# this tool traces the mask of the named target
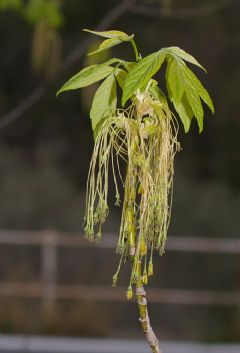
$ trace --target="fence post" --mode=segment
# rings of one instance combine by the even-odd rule
[[[57,269],[57,250],[56,248],[57,234],[53,232],[48,231],[44,237],[44,241],[42,247],[42,253],[41,274],[41,278],[43,286],[43,305],[48,306],[52,304],[55,298],[56,294]]]

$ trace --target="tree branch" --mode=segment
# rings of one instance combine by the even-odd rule
[[[47,92],[49,88],[49,83],[41,85],[37,87],[19,104],[14,108],[0,118],[0,130],[5,128],[17,120],[23,115],[29,111],[32,107],[40,101]],[[107,28],[113,24],[117,19],[131,8],[137,0],[123,0],[106,14],[99,22],[96,27],[95,30],[99,31]],[[90,35],[84,40],[82,41],[80,45],[76,48],[66,57],[61,66],[54,76],[52,80],[54,80],[66,71],[79,60],[83,56],[92,40],[93,40]]]
[[[220,0],[216,2],[208,4],[204,6],[198,7],[194,7],[182,9],[178,9],[164,8],[156,7],[141,5],[136,5],[128,11],[132,12],[131,13],[149,17],[162,18],[180,19],[193,18],[202,17],[211,15],[233,4],[236,0]]]
[[[146,294],[141,280],[138,280],[138,282],[136,286],[136,294],[140,317],[139,320],[140,320],[143,331],[145,333],[146,339],[153,353],[163,353],[160,349],[158,340],[152,328],[150,323],[150,319],[148,313]]]

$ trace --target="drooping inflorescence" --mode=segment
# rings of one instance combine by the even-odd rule
[[[119,186],[117,180],[123,180],[124,192],[122,203],[122,215],[117,250],[121,257],[118,270],[112,279],[115,286],[120,266],[125,257],[130,255],[132,269],[130,279],[130,286],[135,283],[140,274],[145,285],[149,275],[153,274],[153,266],[152,257],[154,248],[163,254],[171,212],[172,187],[174,167],[174,157],[180,146],[177,140],[178,123],[171,112],[165,99],[160,100],[155,98],[151,92],[151,84],[148,90],[142,93],[138,92],[129,108],[117,110],[105,120],[100,129],[96,138],[89,172],[87,194],[87,203],[85,221],[85,228],[86,236],[91,240],[98,240],[101,236],[101,227],[105,220],[108,213],[108,204],[107,200],[109,167],[112,169],[116,190],[116,203],[119,204],[120,199]],[[124,178],[115,174],[120,174],[118,158],[123,159],[126,163],[126,174]]]
[[[123,32],[114,30],[99,32],[86,30],[105,39],[96,50],[88,55],[96,54],[124,42],[132,44],[136,58],[136,62],[127,62],[121,59],[113,58],[101,64],[93,65],[83,69],[62,86],[58,93],[69,90],[85,87],[93,83],[103,80],[96,92],[94,97],[90,114],[95,141],[88,177],[86,203],[86,213],[84,222],[86,237],[92,241],[101,239],[102,225],[105,221],[109,211],[108,204],[109,172],[112,173],[116,191],[116,204],[122,207],[121,222],[116,250],[120,257],[119,267],[113,277],[113,285],[116,284],[121,265],[129,257],[131,265],[130,283],[127,292],[127,297],[131,299],[133,283],[138,289],[143,284],[147,284],[149,276],[153,274],[153,251],[157,250],[161,255],[164,251],[171,212],[173,176],[174,172],[174,157],[181,147],[177,140],[178,126],[177,119],[171,111],[166,97],[153,77],[166,61],[166,86],[169,100],[173,105],[184,127],[185,133],[189,130],[192,119],[196,118],[201,133],[203,129],[203,121],[204,113],[202,105],[202,100],[214,112],[213,103],[207,91],[192,71],[187,67],[186,62],[205,70],[194,57],[177,47],[163,48],[143,58],[139,55],[133,35],[128,35]],[[121,92],[121,98],[122,108],[118,107],[117,83]],[[125,174],[121,173],[120,160],[125,161]]]

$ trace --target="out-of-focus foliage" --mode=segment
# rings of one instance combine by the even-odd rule
[[[34,28],[32,38],[32,61],[33,69],[37,72],[42,72],[49,76],[51,76],[58,68],[60,61],[62,49],[62,44],[61,39],[57,30],[64,22],[59,0],[30,0],[26,1],[18,0],[0,0],[0,10],[17,10]]]
[[[171,7],[172,3],[173,0],[160,0],[160,2],[163,8],[168,9]]]
[[[22,5],[23,5],[22,0],[0,0],[0,9],[3,10],[12,9],[17,10],[21,9]]]
[[[29,0],[25,1],[21,0],[0,0],[0,10],[18,10],[30,23],[35,24],[44,20],[51,27],[56,28],[60,27],[63,23],[63,15],[60,9],[60,4],[59,0]]]
[[[33,24],[44,21],[51,27],[55,28],[59,28],[63,23],[63,15],[61,11],[60,10],[60,4],[58,0],[30,0],[25,7],[24,14],[28,21]]]
[[[141,0],[140,2],[146,5],[150,5],[154,4],[156,5],[160,5],[162,8],[167,9],[171,8],[172,4],[173,4],[174,0]]]
[[[44,72],[48,76],[50,76],[55,73],[55,72],[59,66],[61,57],[62,47],[62,42],[60,37],[56,29],[52,27],[43,19],[42,21],[38,22],[34,29],[32,43],[32,65],[36,72]]]

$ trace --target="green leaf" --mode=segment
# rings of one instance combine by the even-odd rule
[[[93,65],[83,69],[77,74],[75,75],[61,87],[59,91],[57,92],[57,96],[61,93],[65,91],[78,89],[90,85],[103,79],[108,76],[114,71],[114,67],[108,66],[116,62],[121,62],[121,60],[119,59],[114,58],[112,59],[111,59],[106,62],[99,65]]]
[[[172,46],[172,47],[165,48],[166,51],[169,55],[174,57],[175,58],[177,57],[182,59],[195,65],[199,67],[205,71],[206,73],[206,69],[191,55],[186,52],[180,48],[176,46]]]
[[[202,84],[195,75],[190,69],[186,67],[185,72],[185,79],[188,79],[191,83],[194,88],[195,86],[195,88],[202,99],[205,103],[209,107],[213,114],[214,112],[214,106],[212,100],[209,95],[209,94]]]
[[[184,92],[184,85],[182,82],[184,79],[182,71],[180,66],[177,60],[171,60],[168,66],[168,83],[170,88],[174,95],[174,100],[175,98],[176,102],[180,102]]]
[[[192,117],[189,108],[190,107],[192,111],[198,122],[199,132],[202,132],[203,128],[203,120],[204,114],[202,106],[201,99],[208,105],[212,112],[214,112],[214,109],[212,101],[208,93],[201,83],[197,78],[193,72],[189,69],[181,58],[171,58],[168,63],[166,74],[167,88],[168,88],[169,96],[174,105],[176,110],[179,114],[182,121],[184,125],[185,131],[188,131]],[[183,100],[182,98],[184,93],[185,95]]]
[[[178,114],[183,124],[185,133],[189,132],[191,121],[194,115],[190,106],[187,100],[185,93],[183,95],[180,101],[176,101],[173,97],[171,89],[169,83],[169,72],[170,64],[168,64],[166,72],[166,80],[168,92],[169,97],[174,106],[174,107]]]
[[[123,61],[122,64],[127,71],[128,72],[133,69],[133,67],[138,63],[134,62],[131,62]]]
[[[88,55],[93,55],[101,52],[110,48],[123,42],[123,41],[117,38],[110,38],[112,39],[107,39],[105,40],[100,44],[98,49],[94,51],[89,53]]]
[[[155,99],[160,101],[163,102],[167,102],[167,101],[166,97],[164,93],[159,87],[156,80],[152,80],[153,82],[150,87],[149,90]]]
[[[113,72],[114,68],[110,66],[93,65],[91,66],[86,68],[82,70],[77,74],[75,75],[61,87],[57,94],[58,95],[64,91],[72,90],[77,89],[84,87],[85,87],[105,78],[105,77],[110,75]]]
[[[190,105],[195,117],[196,117],[198,124],[199,128],[199,132],[201,133],[203,129],[203,121],[204,113],[200,98],[196,90],[191,89],[193,88],[187,87],[186,88],[186,95],[189,105]]]
[[[119,85],[121,89],[123,89],[124,83],[127,76],[127,72],[125,70],[118,68],[116,68],[114,72],[114,74]]]
[[[87,30],[88,32],[100,35],[101,32],[101,36],[108,38],[108,39],[105,40],[100,44],[98,49],[94,51],[89,53],[88,55],[93,55],[108,49],[119,44],[123,42],[130,41],[134,36],[135,35],[128,36],[126,33],[118,31],[98,32],[91,31]],[[102,35],[103,32],[104,35]],[[110,34],[108,33],[111,32]]]
[[[181,101],[179,102],[173,102],[175,108],[184,126],[184,130],[186,134],[189,131],[192,118],[193,118],[194,114],[189,104],[185,94],[184,94]]]
[[[102,123],[107,116],[109,114],[116,109],[117,100],[116,87],[116,83],[115,76],[112,74],[106,78],[101,84],[97,90],[94,97],[90,113],[90,117],[92,122],[92,128],[94,133],[94,137],[96,137],[100,127]]]
[[[124,40],[131,40],[127,38],[131,38],[129,37],[133,38],[135,36],[133,35],[130,36],[124,32],[116,30],[102,31],[94,31],[87,29],[83,29],[83,31],[85,31],[102,37],[111,39],[112,38],[117,38],[121,37],[126,39]]]
[[[160,68],[165,58],[165,52],[160,50],[147,56],[139,61],[129,72],[124,85],[122,99],[122,105],[124,106],[127,100],[132,97],[135,92],[139,89],[140,90],[147,84],[150,79]]]

